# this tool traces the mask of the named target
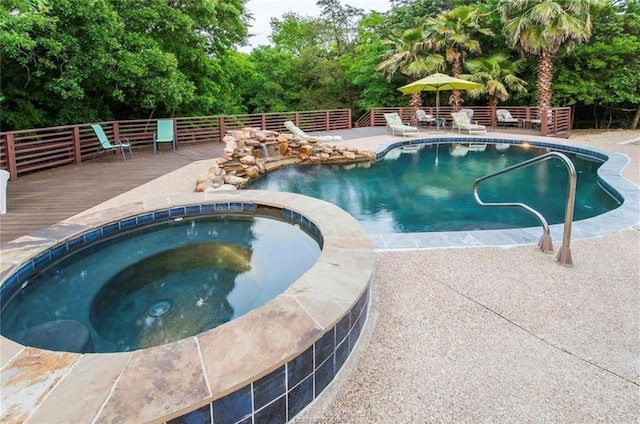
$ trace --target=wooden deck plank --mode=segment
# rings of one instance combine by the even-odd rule
[[[15,180],[9,181],[7,188],[7,214],[0,216],[0,247],[4,247],[9,241],[37,230],[54,224],[179,168],[197,160],[210,159],[221,156],[224,145],[219,143],[205,143],[182,147],[175,152],[163,150],[154,155],[151,149],[136,150],[132,159],[123,162],[118,155],[102,155],[91,161],[21,176]]]

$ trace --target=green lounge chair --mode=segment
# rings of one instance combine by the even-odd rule
[[[463,130],[468,131],[469,134],[480,133],[487,133],[485,125],[472,124],[469,117],[467,113],[463,112],[458,112],[456,113],[451,113],[452,119],[453,120],[452,127],[453,132],[457,127],[459,134]]]
[[[124,148],[128,148],[130,154],[131,159],[132,155],[131,145],[126,137],[123,139],[127,141],[123,143],[121,139],[116,140],[112,143],[108,138],[103,129],[101,125],[97,124],[90,125],[95,133],[100,143],[101,148],[103,152],[112,151],[118,149],[120,150],[124,162],[126,159]],[[95,157],[100,150],[96,150],[92,159]]]
[[[386,127],[387,131],[391,130],[393,136],[397,132],[402,134],[404,138],[407,134],[415,133],[419,133],[419,129],[416,127],[406,125],[402,122],[400,117],[398,113],[385,113],[384,116],[387,123]]]
[[[173,120],[169,119],[159,119],[157,122],[157,131],[154,135],[153,143],[154,153],[155,155],[157,152],[159,143],[171,143],[174,151],[177,149],[177,139],[176,135],[174,131],[174,124]]]

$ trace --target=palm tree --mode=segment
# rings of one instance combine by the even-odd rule
[[[423,35],[425,44],[433,51],[445,51],[446,61],[452,64],[452,76],[457,78],[462,72],[462,66],[468,53],[481,53],[480,42],[474,37],[480,34],[493,35],[492,29],[481,27],[481,19],[486,16],[477,6],[461,6],[441,14],[436,18],[430,18],[425,22]],[[450,102],[455,108],[459,108],[462,101],[460,90],[454,90],[450,97]]]
[[[505,54],[498,53],[487,58],[480,58],[467,61],[464,66],[471,74],[461,75],[462,78],[482,84],[480,88],[466,91],[472,97],[479,97],[480,95],[487,94],[490,106],[495,107],[501,101],[507,100],[510,96],[510,91],[523,92],[527,92],[526,88],[527,82],[517,76],[517,74],[522,68],[525,61],[521,59],[513,61]]]
[[[539,108],[546,108],[551,107],[553,74],[553,60],[562,50],[568,52],[577,44],[586,42],[591,37],[592,27],[590,11],[592,6],[605,4],[607,0],[499,0],[497,7],[504,25],[504,33],[510,47],[518,50],[522,53],[539,56],[537,79],[537,104]]]
[[[383,43],[389,46],[388,50],[383,53],[382,57],[383,61],[376,67],[376,71],[382,71],[389,81],[395,75],[399,73],[409,78],[411,83],[412,82],[430,73],[441,70],[444,66],[444,59],[441,55],[435,54],[426,54],[425,47],[422,37],[422,32],[421,28],[414,28],[403,31],[393,31],[390,39],[384,41]],[[415,115],[415,111],[421,107],[421,92],[412,93],[410,105],[413,111],[412,117],[412,121],[416,120]]]

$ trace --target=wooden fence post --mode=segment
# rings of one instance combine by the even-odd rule
[[[10,176],[11,179],[15,179],[18,177],[16,156],[15,152],[14,137],[13,133],[6,133],[7,151],[7,160]]]
[[[219,142],[221,143],[224,136],[226,132],[224,117],[222,116],[221,115],[218,119],[219,133]]]
[[[113,132],[113,136],[114,140],[119,140],[120,136],[119,135],[119,126],[118,121],[113,121],[112,124]]]
[[[539,115],[541,123],[541,134],[542,136],[546,136],[548,132],[548,120],[547,109],[540,109],[539,111]]]
[[[82,155],[80,141],[80,135],[79,128],[76,124],[72,129],[73,152],[74,159],[74,163],[79,165],[82,161]]]

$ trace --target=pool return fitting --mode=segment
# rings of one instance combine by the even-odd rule
[[[569,176],[565,213],[564,227],[562,245],[555,259],[558,264],[565,266],[573,266],[573,262],[570,247],[571,227],[574,213],[575,195],[577,176],[575,168],[570,159],[564,154],[557,152],[550,152],[509,167],[497,172],[476,179],[473,184],[473,192],[476,202],[483,206],[500,207],[518,207],[523,209],[535,216],[540,222],[543,228],[543,234],[538,243],[538,248],[545,253],[553,253],[553,244],[549,226],[547,221],[542,214],[526,204],[517,202],[511,203],[508,202],[504,203],[497,202],[493,203],[486,203],[481,200],[478,193],[478,187],[479,183],[487,179],[500,175],[541,162],[556,158],[561,160],[568,170]]]

